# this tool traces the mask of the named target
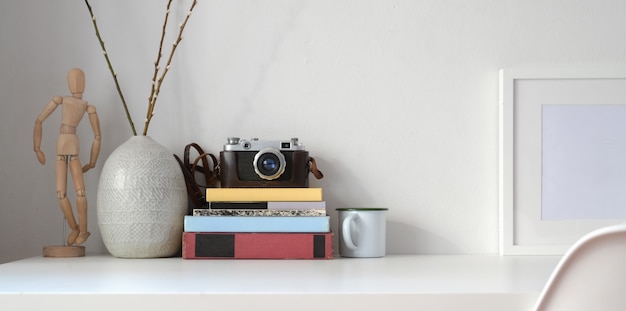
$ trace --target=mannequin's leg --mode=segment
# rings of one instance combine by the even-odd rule
[[[67,189],[67,157],[62,155],[58,155],[56,163],[56,189],[60,207],[64,215],[68,225],[72,231],[68,236],[66,243],[69,245],[73,245],[75,241],[79,234],[78,226],[75,219],[70,202],[66,195]]]
[[[85,189],[83,176],[81,163],[77,156],[71,156],[70,159],[70,168],[76,191],[77,194],[76,203],[78,218],[78,226],[79,234],[75,241],[76,245],[80,245],[86,242],[90,234],[87,229],[88,221],[88,212],[87,199],[85,193]]]

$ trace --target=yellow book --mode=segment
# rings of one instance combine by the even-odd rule
[[[206,198],[207,202],[274,202],[307,201],[322,201],[322,188],[206,188]]]

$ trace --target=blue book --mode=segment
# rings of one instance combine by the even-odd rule
[[[313,233],[330,232],[330,216],[291,216],[287,217],[275,216],[196,216],[186,215],[184,219],[184,231],[187,232],[300,232]]]

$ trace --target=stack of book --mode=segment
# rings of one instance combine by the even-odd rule
[[[208,208],[194,210],[192,215],[185,216],[184,225],[182,257],[186,259],[214,259],[225,258],[248,259],[331,259],[333,255],[333,234],[330,228],[330,219],[327,214],[321,188],[208,188],[206,194]]]

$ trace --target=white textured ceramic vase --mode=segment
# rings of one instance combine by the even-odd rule
[[[183,230],[184,216],[187,211],[187,196],[185,180],[181,168],[171,152],[148,136],[133,136],[113,151],[105,163],[99,181],[97,197],[97,217],[103,241],[107,249],[113,256],[123,258],[152,258],[173,256],[180,250]]]

